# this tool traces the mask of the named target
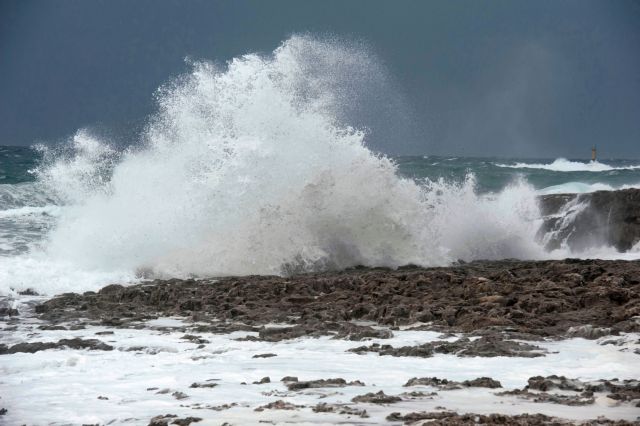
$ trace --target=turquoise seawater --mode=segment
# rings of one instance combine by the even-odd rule
[[[397,163],[399,175],[419,181],[443,179],[450,182],[461,182],[470,175],[474,175],[476,188],[478,193],[498,192],[517,179],[523,179],[537,190],[553,192],[584,192],[601,189],[612,189],[640,186],[640,160],[602,159],[595,163],[582,159],[565,160],[561,159],[532,159],[485,157],[481,158],[445,156],[399,156],[392,159]],[[42,159],[41,153],[33,148],[0,146],[0,186],[35,181],[34,170]]]

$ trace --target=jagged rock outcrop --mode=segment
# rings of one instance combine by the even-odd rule
[[[545,220],[538,235],[546,244],[547,249],[557,249],[564,243],[574,251],[580,251],[592,247],[607,245],[615,247],[619,251],[623,252],[628,250],[640,241],[640,189],[628,189],[613,191],[600,191],[582,194],[557,194],[540,196],[540,208]]]

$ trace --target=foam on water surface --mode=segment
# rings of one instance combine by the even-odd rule
[[[636,420],[638,413],[637,408],[600,399],[593,405],[576,407],[528,402],[514,397],[498,397],[493,394],[499,390],[477,388],[443,391],[422,386],[406,388],[402,386],[412,377],[436,377],[462,381],[487,376],[500,381],[505,389],[524,387],[531,376],[557,374],[586,381],[601,379],[637,379],[640,372],[637,366],[638,334],[623,335],[619,345],[602,344],[607,338],[596,340],[573,339],[535,343],[550,351],[546,356],[537,358],[463,358],[441,354],[428,358],[381,356],[376,354],[358,355],[346,351],[363,343],[328,338],[302,338],[279,342],[240,341],[235,339],[256,333],[237,332],[226,334],[197,333],[199,337],[208,341],[203,347],[181,338],[189,323],[173,318],[161,318],[151,322],[148,329],[112,329],[93,327],[81,330],[33,330],[40,323],[35,319],[22,321],[12,333],[0,332],[0,343],[11,344],[23,341],[55,341],[65,338],[96,338],[114,347],[114,351],[50,350],[27,354],[2,355],[0,367],[0,406],[8,409],[4,424],[86,423],[147,425],[152,416],[170,413],[204,418],[203,424],[230,422],[257,425],[261,419],[299,423],[370,422],[380,424],[390,412],[432,411],[442,407],[460,412],[513,414],[525,412],[538,413],[572,419],[594,419],[601,415],[614,419]],[[335,414],[313,413],[310,408],[321,402],[351,404],[352,397],[382,390],[390,396],[413,390],[438,391],[437,396],[389,405],[359,404],[372,417],[365,419]],[[286,393],[286,387],[279,380],[285,376],[297,376],[300,381],[341,377],[348,381],[361,380],[366,386],[317,389]],[[391,344],[395,346],[414,345],[438,339],[438,333],[423,331],[394,331],[393,339],[374,339],[366,343]],[[267,410],[257,413],[254,408],[279,399],[307,407],[294,411]],[[216,406],[232,403],[239,404],[227,410],[193,409],[198,406]],[[192,383],[207,382],[218,385],[212,388],[190,388]],[[268,375],[272,383],[260,385],[251,384]],[[255,354],[276,353],[272,358],[253,358]],[[183,392],[188,397],[178,400],[171,395],[175,392]],[[95,335],[110,330],[113,334]],[[168,388],[168,393],[157,393]]]
[[[559,158],[548,164],[540,163],[532,163],[520,162],[513,164],[506,164],[496,163],[496,166],[509,168],[532,169],[540,169],[558,172],[606,172],[618,170],[635,170],[640,169],[640,165],[618,166],[613,166],[597,161],[584,162],[576,161],[571,161],[563,158]]]

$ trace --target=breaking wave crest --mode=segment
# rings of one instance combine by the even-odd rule
[[[3,289],[32,287],[43,293],[94,289],[111,281],[133,280],[141,276],[176,277],[245,274],[274,274],[342,268],[359,265],[396,267],[403,264],[444,265],[458,259],[531,258],[549,257],[535,240],[539,216],[535,190],[524,181],[516,181],[498,194],[476,195],[472,174],[463,183],[419,182],[399,177],[394,162],[369,150],[365,145],[366,131],[348,126],[346,114],[363,82],[384,81],[384,74],[372,55],[351,45],[294,35],[268,56],[250,54],[231,60],[224,69],[205,62],[192,62],[192,71],[158,90],[159,111],[150,121],[139,143],[123,151],[81,130],[64,150],[44,150],[44,163],[36,172],[40,184],[63,205],[41,248],[8,260],[0,279]]]
[[[617,170],[633,170],[640,169],[640,165],[615,167],[596,161],[585,162],[571,161],[563,158],[559,158],[548,164],[534,163],[527,163],[519,162],[511,165],[507,164],[495,164],[499,167],[514,168],[536,169],[540,169],[559,172],[601,172]]]

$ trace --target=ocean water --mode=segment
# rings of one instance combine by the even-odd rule
[[[156,92],[158,108],[137,140],[122,149],[82,128],[63,145],[31,148],[0,147],[0,295],[31,288],[42,294],[91,290],[112,282],[129,282],[151,277],[188,277],[255,274],[278,274],[344,268],[359,265],[395,267],[409,263],[427,266],[446,265],[458,260],[513,258],[536,259],[575,256],[617,256],[614,249],[594,246],[590,252],[572,253],[565,249],[547,252],[536,236],[541,220],[536,197],[541,194],[640,187],[640,160],[603,160],[596,162],[560,159],[537,160],[422,156],[392,158],[367,149],[367,130],[351,127],[345,118],[345,107],[362,78],[378,69],[368,53],[348,45],[295,35],[269,55],[246,55],[232,60],[223,68],[207,62],[193,62],[191,72],[166,84]]]

